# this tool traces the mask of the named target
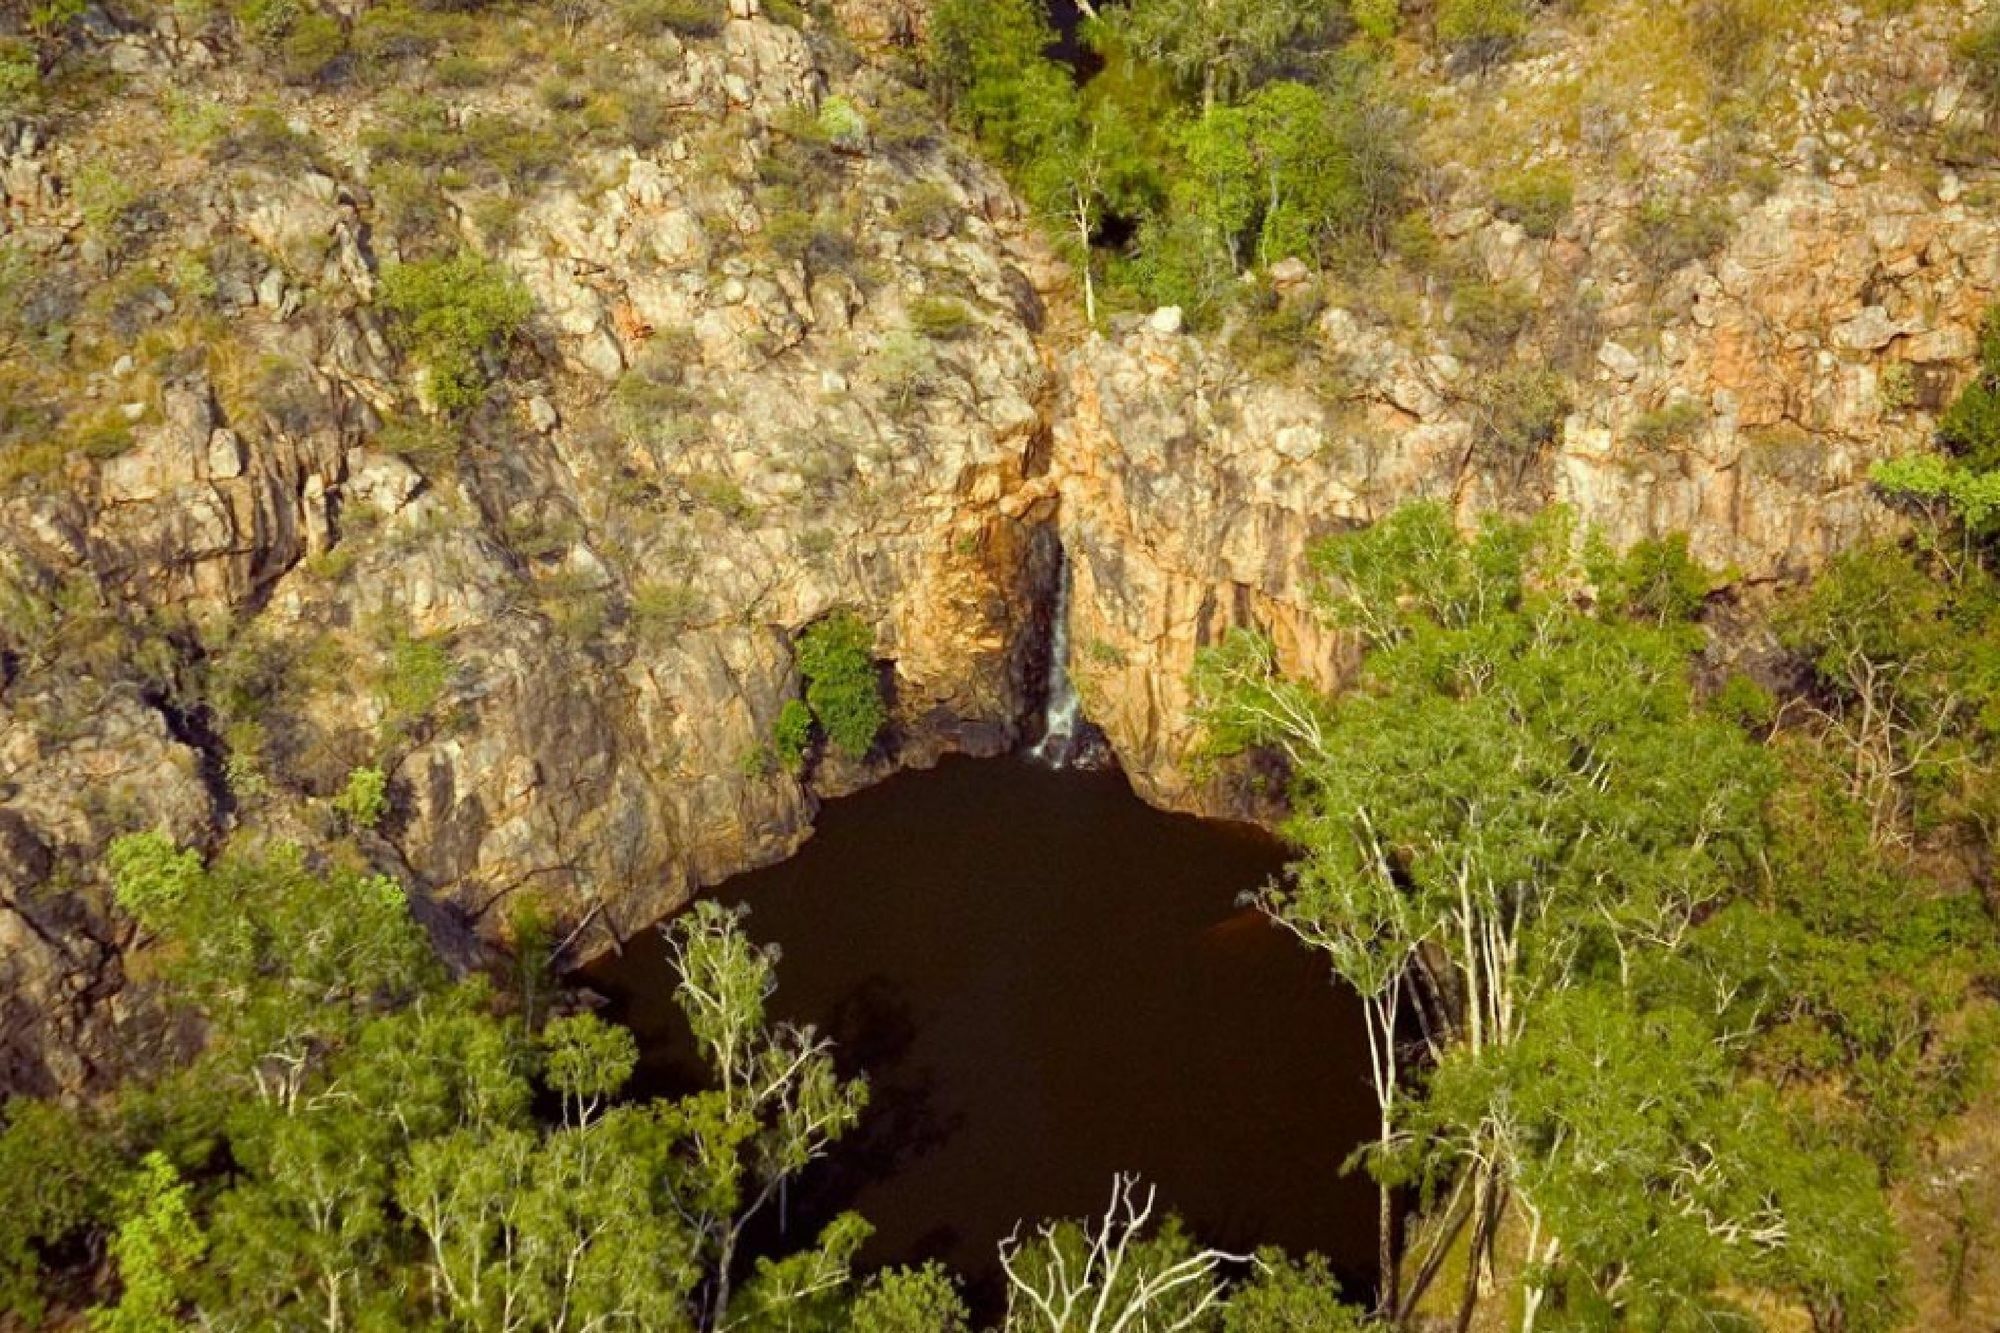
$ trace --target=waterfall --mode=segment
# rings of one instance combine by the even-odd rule
[[[1067,766],[1074,759],[1080,715],[1080,703],[1069,674],[1069,614],[1071,591],[1071,571],[1065,558],[1061,563],[1057,597],[1052,619],[1049,663],[1043,735],[1030,752],[1034,759],[1058,768]]]

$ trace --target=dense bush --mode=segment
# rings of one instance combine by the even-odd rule
[[[429,372],[429,397],[441,412],[459,413],[479,404],[486,390],[485,360],[503,351],[534,309],[528,293],[504,266],[465,251],[452,257],[387,266],[382,275],[381,302],[394,318],[401,335]]]
[[[845,611],[832,614],[808,626],[795,643],[796,664],[805,684],[805,701],[812,715],[837,749],[857,759],[870,752],[888,717],[872,654],[873,632],[859,616]]]

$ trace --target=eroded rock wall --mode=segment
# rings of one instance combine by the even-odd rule
[[[1528,463],[1495,454],[1480,437],[1479,372],[1426,323],[1413,337],[1336,306],[1320,316],[1315,337],[1326,359],[1316,377],[1286,382],[1251,377],[1224,348],[1180,332],[1172,312],[1126,325],[1065,355],[1054,454],[1064,546],[1075,562],[1075,672],[1090,712],[1149,799],[1197,808],[1242,809],[1242,792],[1199,789],[1191,772],[1188,677],[1197,649],[1234,625],[1272,633],[1287,667],[1334,686],[1343,666],[1342,648],[1316,621],[1302,555],[1312,541],[1419,497],[1444,500],[1464,515],[1561,503],[1616,546],[1685,531],[1695,557],[1741,583],[1799,578],[1851,544],[1896,530],[1897,520],[1867,481],[1872,463],[1928,446],[1937,413],[1973,370],[1979,324],[2000,286],[2000,227],[1987,211],[1895,180],[1849,185],[1794,179],[1749,212],[1721,252],[1672,275],[1664,292],[1644,293],[1622,251],[1619,200],[1582,208],[1565,233],[1539,242],[1494,217],[1462,223],[1492,276],[1556,296],[1594,281],[1602,314],[1556,442]],[[1684,404],[1671,439],[1644,426]]]

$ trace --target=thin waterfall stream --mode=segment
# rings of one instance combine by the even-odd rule
[[[1057,768],[1066,767],[1078,757],[1078,734],[1081,717],[1081,704],[1069,671],[1069,619],[1072,584],[1071,568],[1066,556],[1062,561],[1051,628],[1050,657],[1042,736],[1030,751],[1031,758]]]

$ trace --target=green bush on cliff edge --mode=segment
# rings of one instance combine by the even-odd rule
[[[850,611],[838,611],[808,626],[798,637],[795,647],[796,662],[805,686],[805,705],[835,748],[852,757],[864,757],[873,746],[887,720],[887,705],[883,698],[872,654],[873,634],[866,622]],[[790,767],[803,760],[804,746],[797,709],[780,716],[779,749]]]

